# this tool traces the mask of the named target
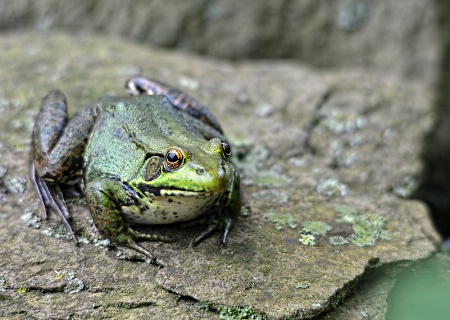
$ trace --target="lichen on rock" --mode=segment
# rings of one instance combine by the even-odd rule
[[[430,98],[426,87],[359,72],[317,72],[296,64],[273,62],[238,64],[141,47],[128,42],[97,37],[80,37],[64,35],[15,34],[1,37],[0,74],[3,78],[0,96],[16,103],[2,111],[0,136],[2,167],[6,170],[0,188],[2,258],[0,262],[2,293],[0,316],[23,314],[36,318],[74,316],[121,318],[218,318],[222,315],[275,318],[309,318],[320,315],[337,306],[351,295],[355,284],[363,279],[370,261],[379,261],[372,268],[425,258],[433,253],[438,238],[421,203],[398,198],[391,187],[404,177],[415,176],[421,167],[419,158],[420,142],[431,123]],[[242,179],[242,193],[251,213],[239,219],[230,233],[227,247],[218,246],[220,235],[215,234],[196,247],[189,247],[190,240],[202,230],[201,222],[141,229],[175,237],[174,243],[144,242],[165,267],[159,268],[148,264],[140,257],[120,259],[97,234],[84,201],[69,202],[71,218],[78,236],[87,238],[78,247],[59,229],[52,233],[63,238],[47,237],[42,231],[61,222],[53,213],[39,223],[28,216],[23,222],[20,217],[25,213],[42,214],[28,177],[29,145],[32,125],[41,100],[48,90],[58,87],[67,94],[71,114],[103,95],[124,95],[123,83],[136,72],[179,87],[210,108],[234,141],[246,141],[236,155]],[[19,177],[13,185],[26,187],[9,189],[4,184],[5,177]],[[326,105],[333,122],[320,115]],[[55,280],[54,270],[67,271],[59,280]],[[365,311],[370,316],[373,309],[366,305]],[[262,109],[255,115],[255,107],[270,106]],[[64,292],[65,280],[71,283]],[[346,160],[347,155],[358,161]]]

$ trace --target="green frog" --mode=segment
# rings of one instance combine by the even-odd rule
[[[115,244],[131,248],[147,256],[153,264],[157,260],[152,253],[137,242],[142,241],[172,241],[166,237],[138,232],[131,227],[136,224],[160,225],[191,220],[211,210],[213,206],[217,206],[217,214],[205,231],[191,241],[193,247],[219,229],[223,231],[220,243],[225,246],[228,235],[240,212],[241,201],[239,173],[230,161],[231,149],[218,122],[206,108],[193,98],[182,92],[156,81],[143,78],[132,78],[126,84],[130,96],[118,97],[103,97],[93,104],[82,109],[69,120],[67,112],[67,103],[64,94],[56,90],[49,92],[44,99],[34,127],[32,137],[31,174],[32,182],[44,207],[45,218],[49,209],[58,214],[76,242],[76,238],[69,220],[69,211],[64,198],[63,188],[68,185],[81,185],[94,222],[100,233]]]

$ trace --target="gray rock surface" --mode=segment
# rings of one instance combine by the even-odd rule
[[[150,1],[130,0],[125,5],[122,1],[100,0],[91,1],[27,0],[0,0],[0,29],[7,30],[28,27],[43,31],[63,29],[72,32],[98,32],[122,37],[159,46],[172,47],[218,57],[235,59],[262,58],[287,58],[298,59],[304,63],[324,67],[348,67],[363,66],[385,73],[393,73],[408,77],[413,77],[430,82],[435,80],[441,43],[436,30],[438,21],[433,1],[423,0],[334,0],[273,1],[269,0],[249,1],[234,0],[229,1],[187,0],[181,2],[154,0]]]
[[[363,283],[372,272],[400,262],[405,263],[429,257],[439,239],[430,223],[426,209],[420,202],[401,199],[413,191],[421,165],[419,157],[422,138],[431,125],[430,94],[423,85],[356,71],[318,72],[293,63],[274,62],[232,63],[169,52],[102,38],[61,35],[12,34],[0,37],[0,108],[2,116],[0,122],[1,163],[0,176],[0,316],[7,318],[156,318],[199,319],[222,318],[247,319],[313,318],[337,307],[334,319],[346,319],[348,313],[382,320],[386,306],[385,297],[390,287],[389,280],[372,286],[377,293],[374,297],[367,294]],[[165,267],[159,268],[148,264],[136,253],[106,247],[95,229],[83,200],[72,200],[69,205],[76,231],[83,243],[77,248],[53,214],[48,221],[38,219],[41,210],[28,178],[28,157],[31,128],[41,100],[48,90],[56,87],[67,93],[70,113],[104,95],[122,95],[124,80],[137,74],[157,78],[189,93],[208,106],[221,122],[234,147],[237,164],[241,168],[243,191],[252,212],[244,212],[231,234],[227,248],[218,247],[218,234],[194,248],[188,247],[189,241],[202,227],[197,223],[157,228],[158,233],[176,235],[176,243],[145,243]]]

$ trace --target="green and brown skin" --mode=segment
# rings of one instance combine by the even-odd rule
[[[50,208],[58,214],[76,239],[69,221],[69,213],[62,191],[64,185],[84,182],[84,194],[96,227],[103,236],[120,245],[129,247],[147,256],[155,264],[156,260],[152,253],[137,243],[139,241],[152,240],[171,241],[164,237],[136,232],[132,228],[132,223],[162,224],[190,220],[208,211],[214,205],[218,204],[219,212],[209,227],[192,241],[190,245],[196,245],[218,229],[222,230],[221,244],[225,245],[228,234],[239,214],[241,204],[239,174],[230,161],[231,150],[216,119],[194,99],[177,90],[169,92],[148,92],[148,83],[166,90],[168,86],[142,78],[133,78],[126,84],[132,97],[105,97],[79,111],[69,121],[65,96],[60,91],[51,91],[44,99],[33,130],[32,141],[31,177],[46,213]]]

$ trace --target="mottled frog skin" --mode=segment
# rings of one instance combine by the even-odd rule
[[[147,256],[155,264],[156,260],[153,254],[136,242],[148,240],[171,241],[165,237],[136,232],[132,227],[136,223],[158,225],[190,220],[208,212],[215,204],[219,207],[217,217],[205,231],[191,241],[194,246],[220,228],[223,232],[220,244],[226,244],[228,234],[239,214],[241,204],[239,174],[230,161],[231,149],[218,122],[206,108],[190,96],[161,83],[143,78],[133,78],[126,83],[130,96],[118,97],[105,97],[82,109],[68,120],[66,97],[59,91],[51,91],[44,99],[35,123],[32,137],[31,178],[46,212],[51,209],[59,215],[76,241],[69,219],[69,213],[62,190],[65,185],[82,183],[84,194],[96,227],[102,235],[119,245],[130,247]]]

